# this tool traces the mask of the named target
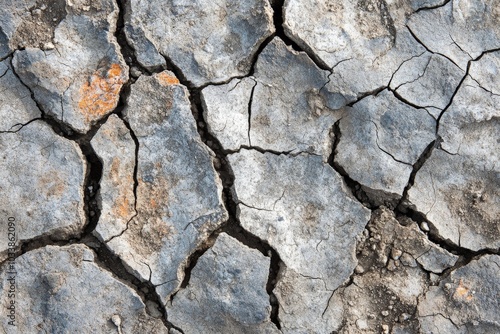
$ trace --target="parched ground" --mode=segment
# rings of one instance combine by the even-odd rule
[[[435,334],[500,333],[500,2],[496,0],[116,0],[4,0],[0,1],[0,320],[2,333],[285,333],[354,333]]]

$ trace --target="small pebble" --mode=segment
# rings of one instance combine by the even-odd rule
[[[382,330],[384,334],[388,334],[389,332],[389,326],[384,324],[385,325],[380,326],[382,327]]]
[[[357,267],[356,265],[355,272],[357,274],[361,274],[365,272],[364,268],[360,265],[358,265]]]
[[[387,317],[389,314],[390,313],[386,310],[385,310],[381,312],[382,316]]]
[[[391,251],[391,256],[394,260],[398,260],[401,256],[402,255],[402,251],[394,248]]]
[[[429,232],[430,230],[428,224],[426,222],[422,222],[420,225],[421,230],[425,232]]]

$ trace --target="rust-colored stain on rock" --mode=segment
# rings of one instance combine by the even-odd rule
[[[158,81],[159,81],[161,85],[166,86],[171,85],[175,85],[180,83],[178,79],[176,77],[164,72],[157,74]]]
[[[472,294],[474,293],[470,291],[470,289],[463,284],[462,280],[460,280],[459,283],[458,287],[456,289],[454,294],[455,298],[465,299],[467,301],[471,301],[473,297]]]
[[[98,119],[106,114],[115,108],[119,98],[119,93],[122,86],[125,82],[122,72],[123,70],[119,64],[112,64],[103,76],[102,70],[98,70],[93,73],[89,81],[84,84],[80,89],[80,93],[81,99],[78,104],[80,110],[85,117],[87,121]]]

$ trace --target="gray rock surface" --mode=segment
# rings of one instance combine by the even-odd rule
[[[343,308],[342,305],[336,304],[336,296],[331,289],[327,287],[325,283],[322,279],[310,277],[297,272],[284,266],[280,271],[274,292],[279,302],[279,312],[278,317],[282,326],[281,331],[284,333],[323,333],[328,334],[337,329],[341,326]]]
[[[204,88],[201,92],[201,96],[203,105],[204,117],[207,123],[208,131],[219,140],[224,149],[231,150],[237,150],[242,146],[250,146],[249,134],[250,122],[250,116],[249,112],[251,107],[250,103],[257,83],[253,77],[239,79],[233,79],[229,83],[222,85],[214,85]]]
[[[378,197],[396,198],[401,197],[404,189],[407,184],[414,165],[427,146],[435,139],[436,120],[423,109],[416,109],[400,101],[387,89],[374,96],[366,97],[345,111],[339,125],[341,136],[334,155],[334,161],[342,167],[351,178],[359,182],[369,192],[376,193]]]
[[[56,240],[60,240],[79,235],[86,223],[84,208],[84,193],[83,189],[87,168],[86,160],[77,144],[55,134],[49,126],[40,121],[34,121],[17,132],[0,134],[0,170],[2,174],[0,178],[0,215],[6,219],[13,216],[16,222],[17,240],[21,243],[37,237],[48,236]],[[7,222],[0,224],[0,233],[6,237],[1,238],[0,249],[0,258],[5,259],[8,246],[7,231],[8,227]]]
[[[451,272],[449,276],[440,282],[439,286],[431,287],[419,303],[418,313],[421,323],[421,329],[424,333],[438,330],[438,333],[497,333],[500,329],[500,316],[498,312],[500,305],[499,293],[500,257],[496,255],[486,255],[475,259],[466,265]]]
[[[335,84],[338,93],[342,94],[349,102],[355,101],[359,96],[388,85],[393,74],[403,62],[423,53],[425,49],[411,35],[405,26],[408,15],[416,10],[421,5],[420,1],[397,1],[392,2],[380,1],[353,1],[345,0],[332,2],[325,0],[287,0],[284,6],[284,28],[286,34],[304,49],[316,55],[318,61],[327,67],[332,69],[331,81]]]
[[[237,215],[243,228],[260,238],[267,241],[277,252],[293,279],[297,274],[311,280],[316,280],[324,285],[324,289],[331,292],[347,280],[356,265],[355,252],[355,238],[361,232],[369,217],[368,210],[351,198],[340,177],[330,166],[323,163],[321,157],[301,154],[295,157],[267,153],[263,154],[253,150],[241,150],[240,153],[230,155],[229,159],[235,178],[233,189],[234,197],[238,204]],[[282,327],[293,331],[295,321],[307,315],[301,312],[283,318]],[[321,328],[328,325],[326,321],[320,318],[317,323],[310,323],[308,329]],[[308,302],[308,295],[304,295],[296,302],[304,309]],[[289,291],[282,287],[281,293]],[[285,275],[282,284],[287,284]],[[279,289],[277,295],[279,300],[280,296]]]
[[[136,215],[135,206],[134,183],[135,153],[136,146],[127,127],[119,117],[115,115],[111,115],[92,139],[91,144],[103,164],[103,175],[100,182],[99,198],[101,205],[101,213],[99,222],[93,233],[102,241],[108,241],[112,238],[121,234],[127,227],[130,220]]]
[[[213,231],[227,219],[227,213],[222,202],[222,186],[213,166],[211,151],[202,143],[196,130],[194,120],[191,114],[187,91],[170,72],[163,72],[149,77],[142,76],[132,86],[124,114],[139,142],[137,176],[136,216],[132,219],[123,233],[107,242],[107,246],[118,256],[135,276],[144,281],[151,281],[155,286],[162,301],[166,302],[168,296],[181,284],[187,259],[207,237]],[[124,190],[122,184],[111,184],[101,189],[101,193],[116,193]],[[112,230],[115,220],[101,221],[103,230]],[[120,178],[130,177],[130,169],[122,171]],[[120,210],[122,203],[112,204],[111,210]],[[122,145],[116,137],[114,145]],[[108,171],[113,166],[107,166]]]
[[[32,333],[36,332],[69,333],[168,333],[160,319],[153,318],[146,313],[144,304],[135,291],[114,277],[111,273],[100,267],[93,251],[81,244],[61,247],[49,246],[34,250],[17,258],[16,263],[17,277],[16,275],[17,293],[15,299],[18,313],[15,327],[8,325],[6,320],[2,322],[3,333]],[[0,283],[2,300],[7,300],[8,281],[2,279]],[[2,278],[7,275],[8,266],[4,265],[1,269]],[[6,308],[2,307],[2,317],[6,319]]]
[[[272,21],[272,10],[267,0],[255,0],[240,2],[233,2],[226,0],[218,0],[214,1],[202,0],[188,2],[176,0],[170,0],[166,3],[160,0],[145,1],[133,0],[127,3],[126,33],[128,39],[135,49],[138,61],[147,68],[162,66],[165,62],[161,54],[171,60],[182,72],[186,79],[196,86],[212,83],[222,83],[234,77],[248,74],[254,56],[262,42],[275,31]]]
[[[12,70],[9,58],[0,63],[0,132],[9,131],[14,131],[18,130],[25,124],[32,120],[41,116],[40,112],[31,97],[30,91],[25,87],[21,83]]]
[[[121,88],[128,79],[128,68],[124,61],[113,33],[116,25],[118,10],[116,3],[111,0],[99,0],[88,4],[84,1],[58,1],[42,10],[33,2],[33,13],[27,16],[12,7],[21,7],[14,1],[8,3],[3,9],[10,12],[0,14],[6,23],[1,22],[3,31],[8,31],[11,44],[21,43],[26,49],[15,51],[13,63],[16,71],[24,82],[34,93],[34,97],[45,113],[68,125],[78,132],[87,132],[94,123],[112,111],[117,105]],[[50,27],[49,31],[35,29],[35,35],[30,35],[24,32],[25,26],[31,24],[44,26],[42,22],[49,22]],[[36,43],[46,39],[51,44],[50,48],[40,46]],[[41,10],[41,15],[34,15],[35,10]],[[42,37],[37,36],[38,33],[48,33]],[[52,15],[58,15],[53,20]]]
[[[450,101],[465,72],[446,58],[437,54],[433,54],[429,52],[425,53],[402,64],[391,80],[390,87],[405,100],[413,105],[425,108],[437,119],[439,115],[439,111],[444,109]]]
[[[500,194],[499,190],[500,182],[499,157],[500,145],[497,139],[500,127],[499,121],[500,113],[500,97],[494,93],[497,89],[498,77],[492,74],[499,72],[498,52],[486,56],[480,60],[471,64],[470,74],[464,81],[449,107],[440,120],[439,134],[442,138],[441,148],[434,150],[431,156],[416,175],[414,186],[409,190],[409,199],[434,225],[441,236],[462,247],[474,250],[489,248],[495,249],[500,247]],[[487,87],[494,89],[491,93]]]
[[[331,152],[333,143],[333,126],[340,116],[340,109],[345,103],[343,97],[330,91],[331,84],[328,77],[328,72],[318,68],[305,53],[297,52],[286,46],[280,38],[274,38],[261,53],[256,63],[254,76],[220,86],[210,86],[202,90],[209,131],[218,138],[225,149],[238,150],[243,144],[279,152],[307,152],[323,156],[326,161]]]
[[[452,0],[445,5],[436,9],[420,11],[409,18],[408,26],[420,41],[431,51],[446,56],[458,66],[465,70],[469,61],[478,57],[485,51],[496,49],[500,47],[500,27],[498,23],[500,12],[497,0],[466,1],[460,0]]]
[[[270,260],[255,249],[250,249],[223,232],[218,237],[213,247],[200,257],[196,265],[192,270],[189,285],[184,289],[179,291],[167,306],[169,321],[181,327],[185,333],[279,333],[278,329],[270,321],[270,312],[271,308],[266,290]]]
[[[3,0],[0,5],[0,299],[3,332],[14,332],[7,324],[8,289],[15,286],[18,333],[232,333],[337,334],[499,333],[500,207],[500,0],[237,0]],[[16,285],[10,285],[8,268],[17,268]],[[16,238],[9,230],[16,219]]]

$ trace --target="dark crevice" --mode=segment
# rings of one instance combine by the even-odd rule
[[[457,245],[450,240],[444,238],[440,235],[438,230],[432,222],[428,220],[424,214],[409,206],[402,209],[399,207],[395,210],[396,218],[407,217],[416,222],[420,226],[425,222],[429,227],[429,231],[426,233],[428,240],[449,252],[460,257],[455,264],[455,265],[445,270],[439,275],[441,280],[447,277],[453,271],[468,264],[472,261],[482,256],[490,254],[500,255],[500,249],[483,249],[475,251]]]
[[[227,221],[225,222],[207,238],[205,242],[191,255],[187,261],[184,278],[181,284],[181,288],[185,288],[189,283],[191,272],[200,257],[214,244],[217,237],[220,233],[226,233],[235,238],[248,247],[259,250],[263,255],[271,257],[271,264],[269,272],[269,277],[266,289],[270,297],[270,301],[272,308],[271,319],[278,329],[281,327],[278,318],[278,302],[272,291],[274,290],[279,269],[280,258],[276,251],[265,241],[253,235],[241,227],[241,225],[237,217],[237,206],[236,202],[233,198],[231,189],[234,183],[234,175],[231,169],[228,159],[229,152],[223,148],[219,140],[208,131],[207,124],[203,116],[203,108],[201,98],[201,87],[192,87],[180,73],[179,69],[169,63],[170,68],[178,78],[182,84],[188,87],[192,114],[195,120],[198,132],[203,142],[215,153],[214,166],[221,180],[223,188],[222,198],[229,217]]]
[[[224,150],[221,152],[225,155],[230,155],[234,154],[239,153],[243,150],[254,150],[259,152],[263,154],[267,153],[279,156],[280,155],[289,155],[294,156],[298,155],[302,153],[308,153],[306,152],[297,152],[291,153],[294,151],[276,151],[269,149],[264,149],[260,147],[256,146],[252,146],[242,145],[236,150],[229,150],[231,149]]]
[[[371,91],[367,92],[358,93],[357,96],[356,100],[347,104],[347,106],[351,107],[362,100],[363,99],[369,96],[376,96],[381,92],[386,89],[390,87],[387,86],[382,86]]]
[[[406,104],[411,107],[417,109],[422,109],[435,108],[439,109],[439,108],[432,106],[420,106],[413,103],[407,100],[400,95],[397,91],[390,88],[387,89],[392,92],[395,98],[402,102],[402,103]]]
[[[415,12],[416,13],[421,12],[419,11],[430,10],[436,9],[442,7],[443,7],[448,4],[451,0],[447,0],[443,2],[443,3],[432,6],[426,6],[418,8]]]
[[[444,114],[452,104],[455,97],[462,86],[463,83],[467,77],[471,77],[474,80],[469,74],[472,63],[473,62],[478,61],[484,56],[489,53],[500,51],[500,47],[499,49],[494,49],[485,51],[475,59],[471,59],[467,64],[466,70],[464,75],[457,86],[448,103],[438,117],[437,121],[436,132],[437,133],[438,133],[441,119]]]
[[[441,53],[432,51],[421,41],[411,29],[407,24],[406,27],[411,35],[415,40],[419,44],[425,48],[426,50],[432,54],[436,54],[441,56],[445,58],[451,62],[456,66],[461,69],[461,68],[457,63],[447,56]]]
[[[404,212],[405,208],[408,207],[408,192],[413,185],[415,180],[416,175],[421,168],[431,155],[435,147],[440,143],[438,139],[431,142],[424,150],[413,166],[412,171],[410,174],[409,180],[404,190],[401,198],[399,202],[396,207],[396,210],[399,210],[400,212]]]
[[[437,135],[439,131],[440,121],[442,117],[451,105],[452,104],[455,97],[462,86],[462,85],[465,80],[469,75],[470,65],[471,67],[471,61],[469,61],[464,75],[457,86],[450,99],[448,103],[439,115],[437,119],[436,129],[436,133]]]
[[[126,2],[128,0],[116,0],[119,10],[119,14],[115,31],[114,35],[120,47],[120,51],[124,59],[129,67],[129,72],[132,77],[137,78],[139,74],[151,75],[151,71],[143,67],[137,60],[134,48],[129,44],[125,34],[125,30],[124,28],[125,24]]]
[[[89,235],[81,242],[95,251],[96,257],[96,262],[100,267],[113,274],[118,279],[134,290],[140,297],[146,306],[146,312],[152,316],[150,308],[152,304],[160,314],[165,315],[166,311],[160,299],[155,290],[155,286],[149,281],[141,281],[129,272],[119,257],[113,253],[95,237]],[[167,321],[165,316],[160,317],[166,328],[176,328]]]
[[[376,209],[378,206],[368,195],[364,190],[360,183],[352,179],[347,173],[344,168],[335,161],[335,157],[337,153],[337,148],[341,138],[340,119],[335,123],[333,127],[334,137],[334,141],[333,145],[332,152],[328,158],[327,162],[337,173],[341,175],[344,181],[347,186],[351,191],[352,195],[362,204],[366,207],[372,210]]]
[[[255,89],[257,85],[257,81],[254,80],[254,84],[252,87],[249,100],[248,103],[247,109],[248,115],[248,141],[250,146],[252,146],[251,139],[251,124],[252,110],[252,106],[254,94]]]
[[[294,50],[299,52],[303,52],[307,54],[309,58],[313,61],[318,68],[331,72],[331,68],[315,54],[313,50],[304,43],[304,47],[302,47],[286,34],[284,27],[284,4],[285,0],[272,0],[273,16],[273,20],[276,31],[273,37],[278,37],[283,40],[284,43],[289,46]]]

